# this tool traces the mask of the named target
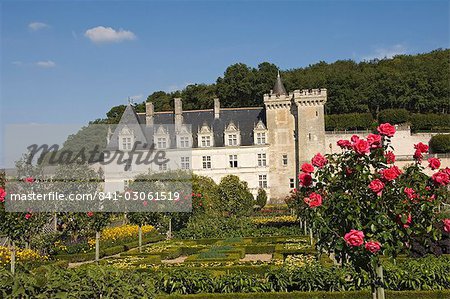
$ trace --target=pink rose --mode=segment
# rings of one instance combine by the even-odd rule
[[[317,207],[322,205],[322,196],[319,194],[312,192],[309,196],[304,198],[304,202],[311,208]]]
[[[308,163],[304,163],[301,167],[301,171],[305,173],[310,173],[314,172],[314,166]]]
[[[0,202],[4,202],[4,200],[6,196],[6,191],[2,188],[0,186]]]
[[[393,137],[396,131],[395,127],[392,125],[388,123],[383,123],[385,124],[380,124],[377,128],[377,130],[381,135],[389,137]]]
[[[381,249],[381,244],[379,242],[375,241],[370,241],[365,244],[365,248],[372,253],[375,254]]]
[[[31,183],[35,182],[34,181],[34,178],[32,177],[28,177],[24,179],[24,182]]]
[[[400,169],[396,166],[392,166],[392,167],[385,169],[381,171],[381,174],[385,180],[390,181],[394,180],[402,173]]]
[[[427,153],[429,149],[429,146],[421,142],[418,142],[420,143],[414,145],[414,147],[415,149],[420,151],[422,153]]]
[[[450,219],[444,219],[443,221],[444,227],[444,231],[446,232],[450,232]]]
[[[397,216],[398,220],[398,223],[402,225],[405,228],[409,228],[412,222],[412,218],[411,214],[408,214],[407,216],[406,223],[403,223],[402,218],[406,216],[406,214],[402,214],[404,215],[399,215]]]
[[[312,164],[317,167],[321,168],[328,163],[328,161],[324,156],[319,153],[312,158]]]
[[[352,147],[352,145],[350,141],[346,140],[339,140],[337,143],[338,146],[342,148],[348,149]]]
[[[437,158],[430,158],[428,159],[429,165],[429,167],[433,170],[438,169],[440,167],[441,163],[439,159]]]
[[[416,149],[415,154],[414,152],[413,158],[419,162],[421,162],[421,161],[423,158],[422,152],[418,149]]]
[[[350,139],[352,143],[355,143],[360,139],[359,136],[355,135],[352,135],[351,139]]]
[[[371,148],[377,148],[381,147],[381,136],[377,134],[370,134],[367,136],[367,140]]]
[[[25,215],[25,219],[27,219],[27,220],[31,218],[32,214],[28,213]]]
[[[450,178],[450,168],[448,167],[446,167],[446,168],[442,170],[442,171],[448,175],[449,175]]]
[[[386,163],[388,164],[392,164],[394,163],[396,158],[394,153],[391,151],[389,151],[384,154],[384,155],[386,159]]]
[[[91,217],[95,214],[91,211],[89,211],[88,213],[87,211],[87,216],[90,217]]]
[[[377,179],[376,179],[372,181],[368,186],[372,191],[378,195],[381,195],[383,189],[385,185],[381,180]]]
[[[302,186],[307,187],[311,185],[312,183],[312,178],[310,174],[308,173],[300,173],[298,179],[299,177],[299,181]]]
[[[370,147],[368,142],[362,139],[360,139],[356,141],[353,146],[354,149],[358,154],[363,155],[370,152]]]
[[[348,245],[357,247],[363,245],[364,241],[364,233],[361,231],[356,230],[352,229],[349,233],[345,234],[344,239]]]
[[[448,174],[444,171],[440,171],[436,173],[435,172],[432,176],[432,179],[436,185],[440,185],[445,186],[450,183],[450,178]]]
[[[414,189],[406,187],[404,189],[404,193],[407,195],[408,199],[414,199],[418,197],[419,196],[415,193]]]

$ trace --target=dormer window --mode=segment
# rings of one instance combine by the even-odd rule
[[[266,144],[266,133],[264,132],[257,132],[256,135],[256,144],[260,145],[265,144]]]
[[[125,150],[131,150],[132,148],[132,138],[130,137],[122,137],[122,149]]]
[[[257,124],[255,126],[253,131],[254,135],[254,144],[257,145],[263,145],[267,144],[267,129],[263,122],[260,119]]]
[[[167,138],[165,137],[158,137],[157,140],[157,149],[166,149],[167,147]]]
[[[198,147],[210,147],[214,146],[213,131],[205,122],[200,129],[198,131]]]
[[[180,136],[179,139],[180,146],[178,147],[183,148],[189,148],[190,146],[189,137],[187,136]]]
[[[209,136],[201,136],[201,147],[210,147],[211,145],[211,137]]]
[[[133,149],[134,139],[135,141],[134,132],[134,131],[127,126],[125,126],[120,130],[118,138],[119,145],[119,149],[123,151],[128,151]]]
[[[230,122],[228,126],[226,128],[224,132],[225,136],[225,145],[228,146],[239,146],[240,144],[240,131],[238,127],[232,122]]]
[[[155,148],[158,149],[165,149],[170,148],[170,146],[168,130],[163,127],[164,126],[159,126],[154,134],[154,138]]]
[[[178,130],[176,134],[177,142],[177,148],[191,148],[192,146],[192,132],[190,126],[182,125],[180,129]]]

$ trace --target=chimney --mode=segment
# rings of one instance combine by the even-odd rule
[[[183,113],[182,106],[182,99],[180,98],[174,98],[175,122],[175,126],[178,130],[181,126],[183,121],[182,111]]]
[[[146,102],[146,126],[153,126],[154,122],[154,106],[152,102]]]
[[[215,98],[214,101],[214,118],[217,119],[220,117],[220,102],[219,98]]]

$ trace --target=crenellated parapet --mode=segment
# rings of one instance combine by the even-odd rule
[[[327,99],[327,90],[325,89],[305,89],[301,90],[296,90],[292,93],[292,97],[295,103],[299,106],[318,106],[323,105],[326,103]]]
[[[292,96],[291,94],[287,95],[286,94],[278,95],[272,93],[270,94],[264,94],[264,101],[265,107],[267,110],[284,109],[290,109],[292,102]]]

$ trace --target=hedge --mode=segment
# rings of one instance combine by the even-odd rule
[[[410,119],[410,113],[408,110],[404,109],[387,109],[379,112],[378,117],[378,122],[381,123],[400,124],[408,122]]]
[[[325,128],[327,131],[340,130],[362,130],[371,129],[376,127],[375,121],[370,113],[353,113],[349,114],[343,114],[325,115]]]
[[[413,114],[411,117],[411,129],[413,132],[420,131],[429,131],[446,132],[450,131],[450,114]]]
[[[268,299],[288,298],[297,299],[368,299],[372,298],[372,294],[368,291],[343,291],[341,292],[284,292],[262,293],[242,293],[214,294],[175,295],[158,295],[156,299],[174,299],[179,298],[205,299],[209,298],[220,299],[241,299],[251,298]],[[444,290],[440,291],[385,291],[386,295],[386,298],[407,299],[445,299],[450,298],[450,290]]]
[[[450,134],[439,134],[441,135],[436,135],[431,138],[429,144],[432,152],[435,153],[450,153]]]

